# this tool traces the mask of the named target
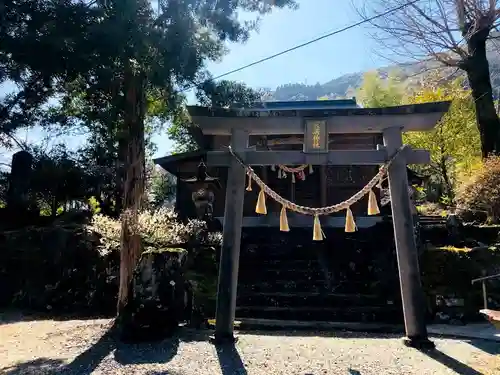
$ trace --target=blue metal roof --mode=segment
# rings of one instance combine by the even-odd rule
[[[301,101],[280,101],[258,102],[248,106],[244,106],[240,107],[237,105],[233,107],[235,109],[244,107],[245,109],[260,110],[301,110],[318,109],[357,108],[361,107],[357,105],[355,97],[351,99],[327,100]]]

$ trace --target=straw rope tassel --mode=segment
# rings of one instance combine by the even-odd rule
[[[313,174],[313,170],[314,172],[312,164],[310,164],[309,167],[309,174]]]
[[[357,230],[356,226],[352,212],[350,208],[347,208],[346,215],[345,232],[350,233],[352,233],[356,231]]]
[[[250,174],[248,174],[248,184],[246,188],[246,191],[252,191],[252,178]]]
[[[377,203],[377,199],[375,193],[371,189],[369,193],[368,204],[368,215],[376,215],[380,213],[380,211]]]
[[[294,185],[296,181],[295,173],[292,173],[292,179],[291,180]]]
[[[281,179],[282,177],[282,171],[280,168],[278,171],[278,179]]]
[[[316,241],[321,241],[324,239],[324,235],[322,230],[318,214],[314,216],[313,235],[313,240]]]
[[[284,206],[283,205],[280,214],[280,231],[287,232],[289,232],[290,231],[288,223],[286,211],[286,207]]]
[[[267,214],[266,201],[264,190],[261,190],[259,193],[255,211],[256,213],[265,215]]]
[[[272,164],[271,169],[273,172],[276,171],[276,167],[277,166],[273,165]]]

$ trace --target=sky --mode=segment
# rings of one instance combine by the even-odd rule
[[[370,36],[370,30],[365,26],[359,26],[276,58],[227,76],[223,78],[245,83],[251,87],[258,88],[264,87],[273,89],[280,85],[290,83],[304,83],[308,84],[323,83],[345,74],[370,70],[391,63],[375,51],[380,47]],[[298,0],[300,7],[296,10],[275,10],[270,14],[263,17],[258,32],[254,32],[245,44],[228,44],[229,52],[220,62],[211,62],[207,65],[213,76],[217,76],[323,35],[360,21],[352,0]],[[155,157],[168,155],[172,150],[172,143],[165,133],[155,135],[153,140],[158,145]],[[64,141],[70,148],[76,148],[85,141],[80,137],[64,137],[52,140],[52,143]],[[44,135],[35,129],[24,133],[22,138],[36,142]],[[10,155],[0,150],[0,163],[10,159]],[[194,95],[188,94],[189,103],[194,105]]]

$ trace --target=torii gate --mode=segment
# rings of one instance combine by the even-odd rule
[[[402,146],[402,131],[431,131],[449,108],[449,101],[383,108],[297,109],[270,110],[264,109],[227,109],[192,106],[188,107],[193,123],[199,127],[204,135],[231,135],[231,149],[239,155],[246,165],[300,165],[304,164],[321,165],[379,165],[388,161]],[[405,344],[414,347],[433,347],[433,343],[429,341],[425,321],[425,301],[420,278],[418,258],[413,229],[413,222],[408,193],[407,164],[425,164],[430,162],[429,151],[406,149],[394,159],[388,170],[389,186],[406,335]],[[246,171],[228,151],[207,151],[207,162],[209,166],[229,166],[226,190],[222,245],[219,269],[215,334],[214,339],[215,343],[234,342],[234,329],[243,207],[246,177]],[[377,133],[383,135],[384,145],[378,145],[376,150],[328,150],[328,135],[335,133]],[[304,135],[304,151],[258,151],[248,148],[249,135]]]

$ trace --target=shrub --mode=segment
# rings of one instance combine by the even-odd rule
[[[417,211],[420,215],[429,216],[439,216],[444,217],[448,216],[448,211],[447,211],[445,206],[439,203],[425,202],[420,205],[416,206],[417,210]]]
[[[139,215],[137,226],[134,230],[140,235],[144,251],[155,252],[160,252],[175,245],[188,250],[188,262],[185,270],[187,279],[191,283],[195,308],[200,309],[209,314],[213,314],[216,291],[217,268],[216,263],[216,249],[220,246],[222,239],[221,233],[208,233],[206,223],[199,220],[191,220],[186,223],[178,221],[176,213],[170,208],[162,208],[152,211],[144,211]],[[89,229],[94,232],[98,233],[101,237],[99,248],[101,255],[119,252],[120,246],[121,222],[102,215],[95,215]],[[172,249],[173,252],[179,249]]]
[[[64,223],[56,223],[43,227],[28,227],[18,230],[0,232],[0,283],[3,287],[0,291],[0,306],[9,306],[39,310],[50,310],[54,312],[92,313],[109,314],[115,313],[119,274],[120,222],[101,215],[95,215],[89,225],[79,225]],[[196,280],[201,291],[208,289],[211,296],[215,293],[212,285],[216,281],[215,262],[215,251],[204,251],[220,243],[221,235],[217,233],[204,237],[205,222],[199,221],[192,221],[185,224],[179,222],[172,210],[163,209],[140,214],[138,227],[145,246],[145,250],[160,251],[169,245],[186,242],[191,244],[202,243],[203,247],[188,256],[196,263],[190,268],[197,273]]]
[[[473,172],[468,180],[461,184],[457,192],[456,201],[459,211],[463,217],[477,219],[481,220],[485,218],[491,223],[498,223],[500,216],[500,156],[491,156],[484,161],[482,165]]]
[[[489,275],[497,274],[500,269],[500,251],[496,246],[472,249],[466,248],[458,248],[451,246],[443,246],[439,247],[429,247],[423,253],[420,260],[422,283],[427,296],[435,301],[435,296],[440,295],[465,299],[467,315],[475,315],[482,305],[482,290],[480,284],[471,285],[471,280],[480,277],[484,274]],[[495,301],[500,301],[500,281],[492,280],[488,285],[488,296]]]
[[[191,220],[186,224],[177,220],[177,215],[171,208],[162,208],[152,211],[144,211],[139,214],[136,232],[140,235],[145,250],[160,250],[178,244],[200,244],[208,246],[219,246],[222,238],[220,233],[208,233],[205,237],[206,224],[204,221],[196,220]],[[103,255],[111,251],[120,249],[121,222],[100,214],[95,214],[88,230],[98,233],[101,237],[100,251]]]
[[[62,223],[43,227],[29,227],[18,230],[0,232],[0,284],[4,286],[0,292],[0,304],[10,306],[38,310],[50,310],[60,312],[71,312],[112,314],[115,310],[118,287],[118,279],[119,253],[111,253],[107,256],[102,256],[97,250],[98,238],[80,225]]]

